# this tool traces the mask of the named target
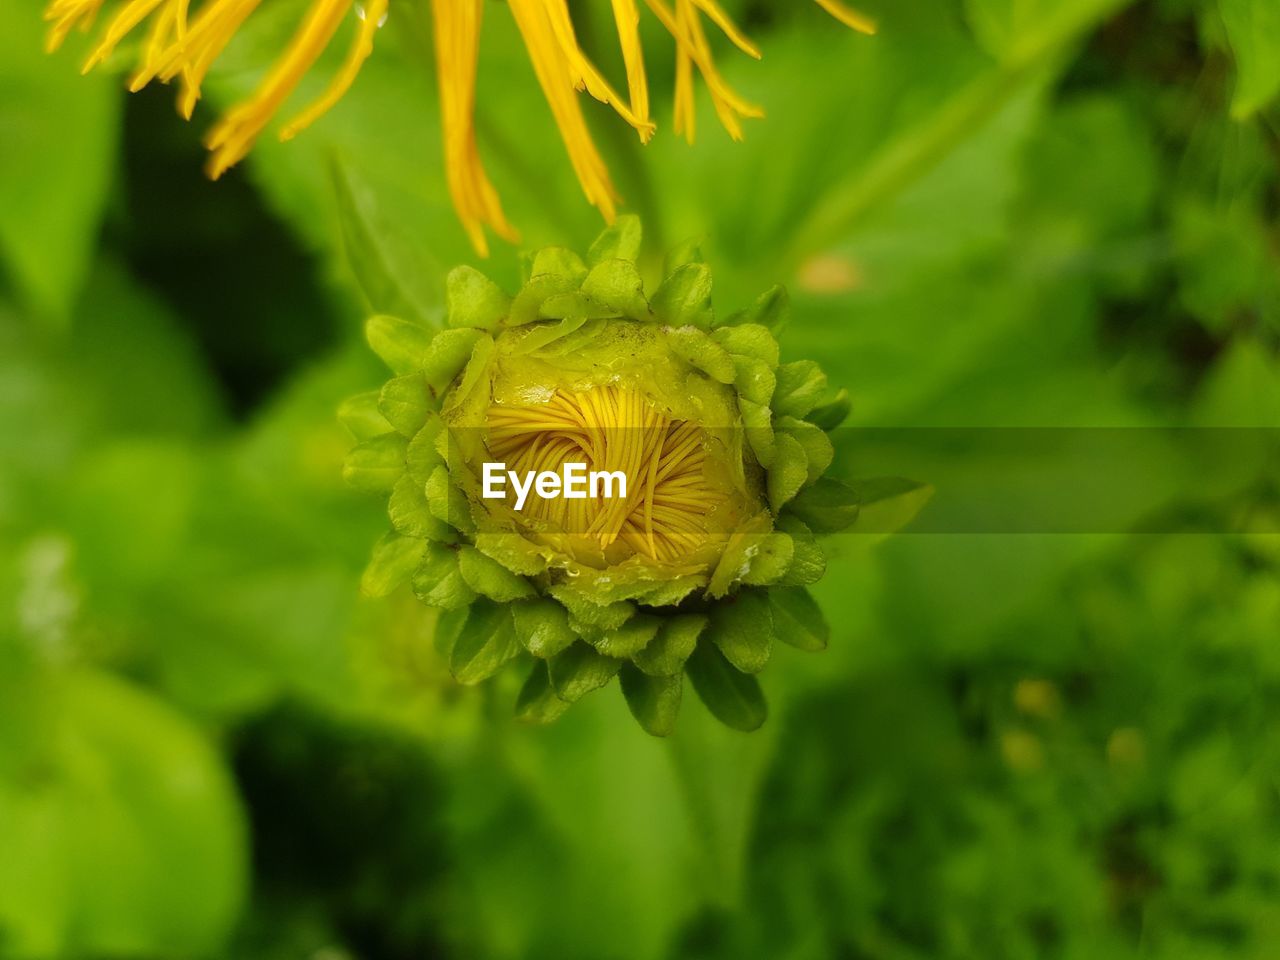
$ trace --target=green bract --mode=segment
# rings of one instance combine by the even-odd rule
[[[530,259],[524,286],[512,297],[469,266],[455,269],[448,282],[448,327],[438,331],[384,315],[368,320],[368,342],[395,374],[380,390],[348,401],[340,416],[359,442],[346,459],[346,478],[355,488],[387,494],[392,530],[376,547],[362,587],[380,597],[407,583],[421,601],[442,610],[436,635],[459,683],[478,684],[517,659],[529,675],[515,705],[519,718],[545,723],[616,676],[635,718],[650,734],[665,735],[673,730],[686,672],[711,711],[727,725],[749,731],[763,723],[767,710],[755,675],[767,665],[776,639],[807,652],[824,649],[830,631],[806,586],[821,578],[826,562],[814,534],[848,527],[859,514],[855,490],[823,476],[834,456],[828,434],[848,414],[848,395],[829,389],[824,372],[812,361],[781,363],[775,334],[789,310],[784,290],[775,287],[744,312],[718,320],[712,307],[710,270],[688,248],[650,295],[636,266],[639,222],[624,217],[597,240],[586,259],[561,248],[545,248]],[[695,482],[680,491],[697,499],[698,529],[658,549],[651,506],[627,500],[637,519],[628,536],[574,530],[481,496],[480,467],[495,440],[494,411],[541,410],[557,395],[583,399],[594,390],[656,412],[698,450]],[[599,444],[625,446],[625,423],[594,425]]]

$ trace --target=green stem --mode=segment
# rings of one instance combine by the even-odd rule
[[[744,892],[746,863],[750,837],[755,824],[762,784],[775,747],[775,732],[768,727],[749,736],[729,729],[700,708],[683,710],[678,731],[667,741],[674,770],[682,791],[701,856],[703,890],[708,901],[732,909],[738,906]]]
[[[890,140],[863,169],[824,198],[822,203],[796,228],[786,264],[790,274],[806,257],[829,247],[848,235],[873,209],[893,199],[925,175],[961,143],[978,130],[1026,86],[1041,79],[1048,64],[1127,0],[1086,0],[1082,3],[1066,3],[1056,16],[1006,50],[1002,63],[974,77],[921,121]]]

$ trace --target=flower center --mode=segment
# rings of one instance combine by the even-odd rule
[[[517,473],[560,472],[566,463],[583,463],[589,471],[621,472],[626,478],[626,497],[601,498],[529,497],[520,515],[527,530],[588,564],[594,554],[607,566],[638,555],[665,564],[689,557],[708,543],[711,519],[729,498],[732,490],[708,459],[715,442],[700,426],[673,417],[635,389],[602,384],[580,391],[558,390],[544,403],[493,404],[487,411],[487,448],[491,457]]]

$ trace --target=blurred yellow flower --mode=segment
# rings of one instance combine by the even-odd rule
[[[582,91],[613,108],[647,142],[654,131],[640,37],[637,0],[610,0],[627,78],[627,99],[622,98],[586,57],[577,41],[567,0],[507,0],[585,196],[612,223],[619,199],[585,122],[577,94]],[[230,110],[208,133],[209,175],[215,179],[243,157],[354,11],[358,26],[346,58],[323,94],[280,128],[280,139],[289,140],[333,106],[354,81],[388,12],[388,0],[312,0],[295,34],[251,97]],[[459,217],[478,253],[487,254],[486,227],[512,241],[517,237],[480,162],[474,125],[479,38],[485,0],[431,0],[449,189]],[[179,82],[179,110],[190,118],[208,70],[261,0],[205,0],[192,15],[189,0],[121,0],[84,65],[85,72],[108,59],[122,40],[145,23],[150,28],[129,87],[135,92],[154,80]],[[714,0],[643,0],[677,44],[674,129],[692,143],[695,133],[694,70],[704,78],[719,120],[734,139],[742,138],[741,119],[763,116],[760,108],[738,96],[717,71],[703,23],[704,17],[746,54],[759,59],[760,54]],[[74,27],[88,28],[107,0],[51,0],[44,17],[51,23],[47,48],[56,50]],[[836,0],[814,1],[853,30],[874,33],[874,23]]]

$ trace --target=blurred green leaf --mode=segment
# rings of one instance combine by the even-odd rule
[[[402,230],[403,219],[381,208],[376,193],[362,181],[359,170],[335,158],[332,164],[332,175],[345,254],[371,312],[403,316],[420,324],[440,323],[443,267],[420,239]]]
[[[110,76],[82,78],[70,53],[45,56],[42,25],[36,10],[21,0],[5,0],[0,6],[0,23],[5,24],[0,43],[0,132],[6,147],[0,153],[0,249],[9,277],[40,319],[64,327],[94,258],[99,226],[115,171],[120,97]]]
[[[886,535],[899,531],[911,522],[933,496],[934,491],[931,485],[903,478],[887,477],[855,481],[852,485],[859,507],[856,520],[852,528],[852,532]]]
[[[1267,105],[1280,91],[1280,8],[1267,0],[1218,0],[1217,6],[1236,60],[1237,74],[1231,109],[1232,115],[1238,119],[1245,119]]]
[[[791,505],[790,511],[813,531],[817,533],[833,533],[847,529],[857,521],[860,509],[860,494],[852,487],[839,481],[824,477],[804,489]]]
[[[1004,62],[1018,63],[1045,55],[1052,47],[1125,5],[1125,0],[965,0],[965,11],[976,36],[991,55]]]
[[[127,684],[94,672],[73,672],[57,680],[55,726],[49,731],[44,762],[0,781],[0,837],[8,854],[0,860],[0,928],[5,932],[6,947],[24,956],[69,953],[122,954],[205,953],[219,950],[237,919],[247,887],[247,843],[240,808],[226,771],[206,740],[169,707]]]

